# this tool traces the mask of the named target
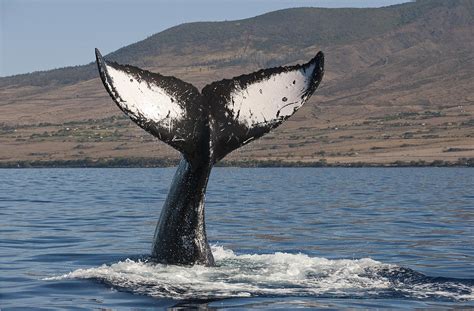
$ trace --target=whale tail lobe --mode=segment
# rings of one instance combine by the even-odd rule
[[[262,136],[279,125],[299,109],[315,91],[322,79],[324,72],[324,54],[320,52],[306,64],[265,69],[253,73],[211,83],[203,88],[201,92],[195,87],[174,77],[159,74],[128,65],[122,65],[104,60],[96,48],[96,57],[101,79],[108,92],[117,105],[137,124],[145,130],[179,151],[192,162],[204,153],[212,158],[213,164],[232,151]],[[206,149],[212,149],[209,153]]]

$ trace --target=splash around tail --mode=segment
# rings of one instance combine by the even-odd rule
[[[355,259],[339,259],[333,260],[320,257],[312,257],[306,254],[275,253],[269,254],[235,254],[232,250],[217,246],[212,246],[217,266],[209,267],[197,265],[193,267],[157,264],[153,260],[143,259],[126,259],[118,262],[85,269],[79,269],[64,275],[47,278],[47,280],[78,279],[92,279],[125,291],[157,298],[188,299],[214,299],[244,297],[288,297],[382,299],[399,298],[421,300],[427,299],[446,301],[472,301],[474,297],[474,280],[431,277],[410,269],[391,264],[383,263],[369,258]]]

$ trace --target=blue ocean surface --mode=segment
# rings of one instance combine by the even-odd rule
[[[293,309],[303,307],[318,309],[362,309],[379,308],[402,309],[425,308],[435,309],[458,308],[474,308],[474,168],[214,168],[207,191],[206,222],[208,236],[217,263],[216,267],[192,266],[169,266],[153,263],[149,257],[153,233],[175,169],[152,169],[0,169],[0,309],[5,310],[18,308],[51,309],[189,309]]]

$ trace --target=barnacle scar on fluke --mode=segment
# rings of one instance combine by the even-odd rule
[[[96,48],[96,57],[100,76],[106,89],[119,108],[142,128],[179,151],[183,155],[174,177],[156,228],[152,249],[152,257],[161,263],[190,265],[194,264],[213,265],[214,261],[206,236],[204,211],[205,193],[212,166],[232,151],[264,135],[295,113],[312,95],[321,81],[324,73],[324,56],[321,51],[307,63],[300,65],[263,69],[253,73],[211,83],[203,88],[201,92],[195,87],[174,77],[151,72],[132,66],[105,61]]]

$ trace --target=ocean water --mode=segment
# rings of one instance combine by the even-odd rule
[[[318,309],[419,308],[441,309],[452,308],[474,308],[474,168],[276,168],[245,169],[239,168],[215,168],[212,173],[207,194],[206,216],[208,236],[217,262],[217,267],[187,267],[162,265],[151,262],[149,256],[154,228],[175,169],[0,169],[0,309],[5,310],[18,308],[51,309],[209,309],[293,309],[303,307]]]

